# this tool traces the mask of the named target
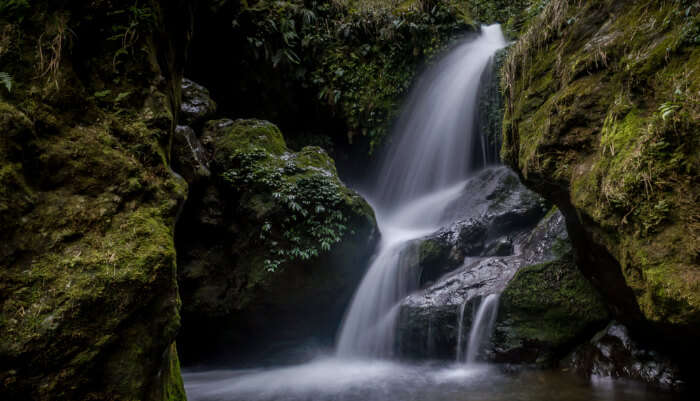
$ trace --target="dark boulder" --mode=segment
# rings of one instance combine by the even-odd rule
[[[515,175],[507,168],[501,166],[485,169],[467,181],[463,191],[464,195],[449,205],[443,221],[449,222],[453,218],[455,223],[450,223],[433,234],[414,241],[408,246],[408,250],[417,254],[416,265],[409,268],[420,272],[420,285],[424,286],[435,281],[443,275],[463,265],[465,257],[492,256],[508,256],[514,253],[514,237],[532,229],[547,212],[547,205],[542,199],[522,186]]]
[[[598,333],[588,342],[578,347],[561,362],[562,366],[572,368],[577,372],[588,377],[592,376],[633,379],[668,388],[679,388],[684,386],[680,368],[674,364],[670,358],[654,350],[645,347],[633,340],[625,326],[616,322],[612,322],[603,330]]]
[[[184,78],[182,82],[182,102],[180,110],[180,120],[182,124],[187,125],[194,126],[203,122],[208,118],[212,117],[216,111],[217,106],[210,96],[208,89],[198,84],[191,80]]]
[[[521,220],[510,225],[512,231],[495,229],[493,219],[507,214],[507,206],[517,210],[535,210],[540,218],[545,215],[540,202],[529,202],[537,196],[520,194],[528,193],[506,169],[495,168],[486,170],[471,180],[465,189],[465,194],[483,199],[490,196],[491,200],[470,209],[471,198],[455,203],[454,207],[468,214],[465,218],[424,239],[418,240],[409,246],[418,250],[418,269],[421,273],[421,285],[423,289],[409,296],[402,302],[397,326],[399,342],[397,346],[399,355],[415,358],[455,358],[460,339],[464,347],[472,322],[473,315],[484,297],[503,292],[511,279],[522,266],[554,259],[555,255],[550,249],[560,242],[568,243],[563,217],[556,210],[538,223]],[[519,204],[520,200],[525,200],[525,205]],[[506,234],[491,236],[499,232]]]
[[[207,179],[210,175],[209,164],[209,159],[194,130],[190,126],[181,125],[176,127],[173,139],[173,169],[183,176],[189,184],[196,184],[203,179]]]

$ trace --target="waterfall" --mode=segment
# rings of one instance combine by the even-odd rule
[[[477,113],[480,82],[483,72],[496,51],[506,45],[499,25],[485,26],[478,37],[466,39],[424,73],[411,93],[391,135],[392,142],[384,152],[375,190],[366,195],[375,208],[382,238],[368,270],[354,296],[341,327],[336,352],[341,357],[390,357],[395,345],[394,331],[399,301],[418,287],[418,277],[406,270],[412,256],[407,254],[407,244],[438,229],[443,222],[445,209],[463,194],[464,182],[475,165],[473,155],[482,153],[475,122]]]
[[[498,303],[498,296],[495,294],[490,294],[483,299],[480,304],[470,330],[466,356],[465,360],[467,364],[474,363],[482,350],[485,342],[490,338],[497,315]]]
[[[467,303],[466,300],[459,306],[458,316],[457,335],[456,358],[458,362],[462,360],[463,350],[462,351],[463,345],[463,325],[464,311]]]

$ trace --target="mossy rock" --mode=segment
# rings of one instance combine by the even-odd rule
[[[581,3],[559,0],[550,2],[537,17],[533,18],[517,43],[510,48],[503,71],[506,100],[502,157],[523,176],[524,182],[558,205],[566,216],[583,271],[599,288],[620,320],[636,325],[641,323],[690,345],[700,331],[700,265],[698,259],[700,230],[697,221],[700,187],[697,181],[700,164],[700,47],[700,15],[697,4],[691,1],[664,3],[655,1],[613,2],[600,0]]]
[[[362,275],[378,232],[373,210],[362,197],[344,185],[339,178],[333,161],[322,148],[309,146],[297,152],[289,150],[279,129],[270,122],[258,120],[225,120],[208,121],[200,139],[211,158],[212,180],[200,193],[191,197],[178,229],[183,234],[178,240],[182,244],[180,280],[185,310],[184,320],[197,321],[196,326],[211,325],[218,327],[206,333],[184,331],[183,349],[213,342],[200,339],[218,331],[234,347],[250,341],[249,335],[254,332],[269,334],[277,330],[280,337],[288,335],[297,337],[312,324],[328,326],[320,330],[311,330],[307,335],[332,332]],[[308,325],[298,323],[312,310],[316,321]]]
[[[16,400],[70,399],[75,400],[182,400],[184,395],[174,344],[180,324],[173,232],[176,214],[186,195],[187,185],[169,169],[169,146],[179,94],[173,82],[179,83],[181,66],[170,51],[186,33],[172,30],[183,3],[154,1],[140,2],[152,18],[147,27],[141,25],[132,58],[114,56],[122,46],[100,27],[128,23],[129,11],[107,2],[72,4],[38,1],[27,7],[18,6],[0,18],[4,30],[0,62],[15,81],[11,92],[4,90],[0,104],[0,325],[0,398]],[[61,42],[62,53],[42,44]],[[56,69],[46,67],[49,58]]]
[[[569,256],[556,261],[522,268],[508,284],[500,298],[499,311],[493,341],[496,360],[504,362],[551,364],[578,341],[583,340],[606,324],[608,317],[608,312],[600,296],[578,269]]]

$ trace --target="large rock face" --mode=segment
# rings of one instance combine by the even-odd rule
[[[698,224],[700,111],[700,51],[699,42],[700,18],[697,4],[691,1],[668,3],[653,1],[580,1],[552,0],[511,48],[502,74],[506,93],[503,158],[521,174],[526,184],[557,204],[565,215],[583,273],[601,290],[616,316],[634,327],[641,325],[654,330],[637,330],[639,334],[662,335],[683,341],[668,341],[668,345],[693,344],[700,331],[700,228]]]
[[[182,159],[183,168],[193,164],[201,169],[202,162],[211,172],[211,179],[203,180],[194,188],[178,229],[180,279],[186,326],[183,332],[183,350],[189,355],[204,356],[209,345],[243,346],[252,342],[264,344],[267,336],[277,341],[298,339],[315,334],[323,334],[330,337],[363,273],[378,234],[373,211],[363,199],[339,180],[332,160],[320,147],[306,147],[297,153],[289,151],[278,128],[269,122],[257,120],[224,120],[208,121],[199,139],[203,152],[200,156]]]
[[[548,212],[543,200],[523,187],[511,171],[504,167],[488,168],[470,180],[464,190],[465,196],[449,208],[448,221],[453,214],[462,215],[463,219],[407,247],[405,253],[413,253],[414,264],[407,263],[405,268],[420,276],[422,289],[402,300],[397,326],[399,342],[397,351],[404,356],[426,358],[464,358],[456,352],[464,352],[475,312],[486,296],[502,293],[494,340],[482,357],[504,362],[527,363],[538,360],[552,364],[579,340],[584,340],[606,323],[607,312],[596,292],[566,256],[571,251],[563,216],[557,211]],[[540,334],[547,330],[547,339]]]
[[[186,45],[187,26],[179,23],[187,3],[151,1],[138,3],[149,19],[138,23],[127,41],[109,39],[118,32],[107,32],[104,27],[128,26],[134,10],[101,1],[69,5],[65,2],[36,1],[3,5],[0,64],[13,81],[11,92],[3,87],[0,103],[0,341],[0,398],[15,400],[69,399],[74,400],[171,400],[185,399],[174,342],[180,323],[173,234],[176,212],[186,193],[186,183],[171,172],[168,162],[168,148],[178,108],[181,63],[172,50]]]

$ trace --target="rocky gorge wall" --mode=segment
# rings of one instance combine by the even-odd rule
[[[189,3],[185,1],[153,1],[118,6],[115,2],[20,1],[1,4],[0,55],[4,84],[0,101],[0,331],[0,398],[16,400],[80,399],[101,400],[180,400],[185,398],[174,341],[180,325],[173,233],[176,215],[187,194],[187,184],[170,170],[170,145],[179,107],[181,77],[189,33]]]
[[[595,1],[581,2],[554,0],[548,3],[540,15],[528,21],[518,41],[510,48],[501,75],[506,98],[502,158],[520,174],[525,184],[558,205],[565,216],[579,266],[585,275],[602,292],[615,317],[635,327],[637,335],[687,356],[698,349],[692,345],[700,330],[700,289],[698,203],[698,155],[700,99],[700,28],[699,5],[692,1]]]

